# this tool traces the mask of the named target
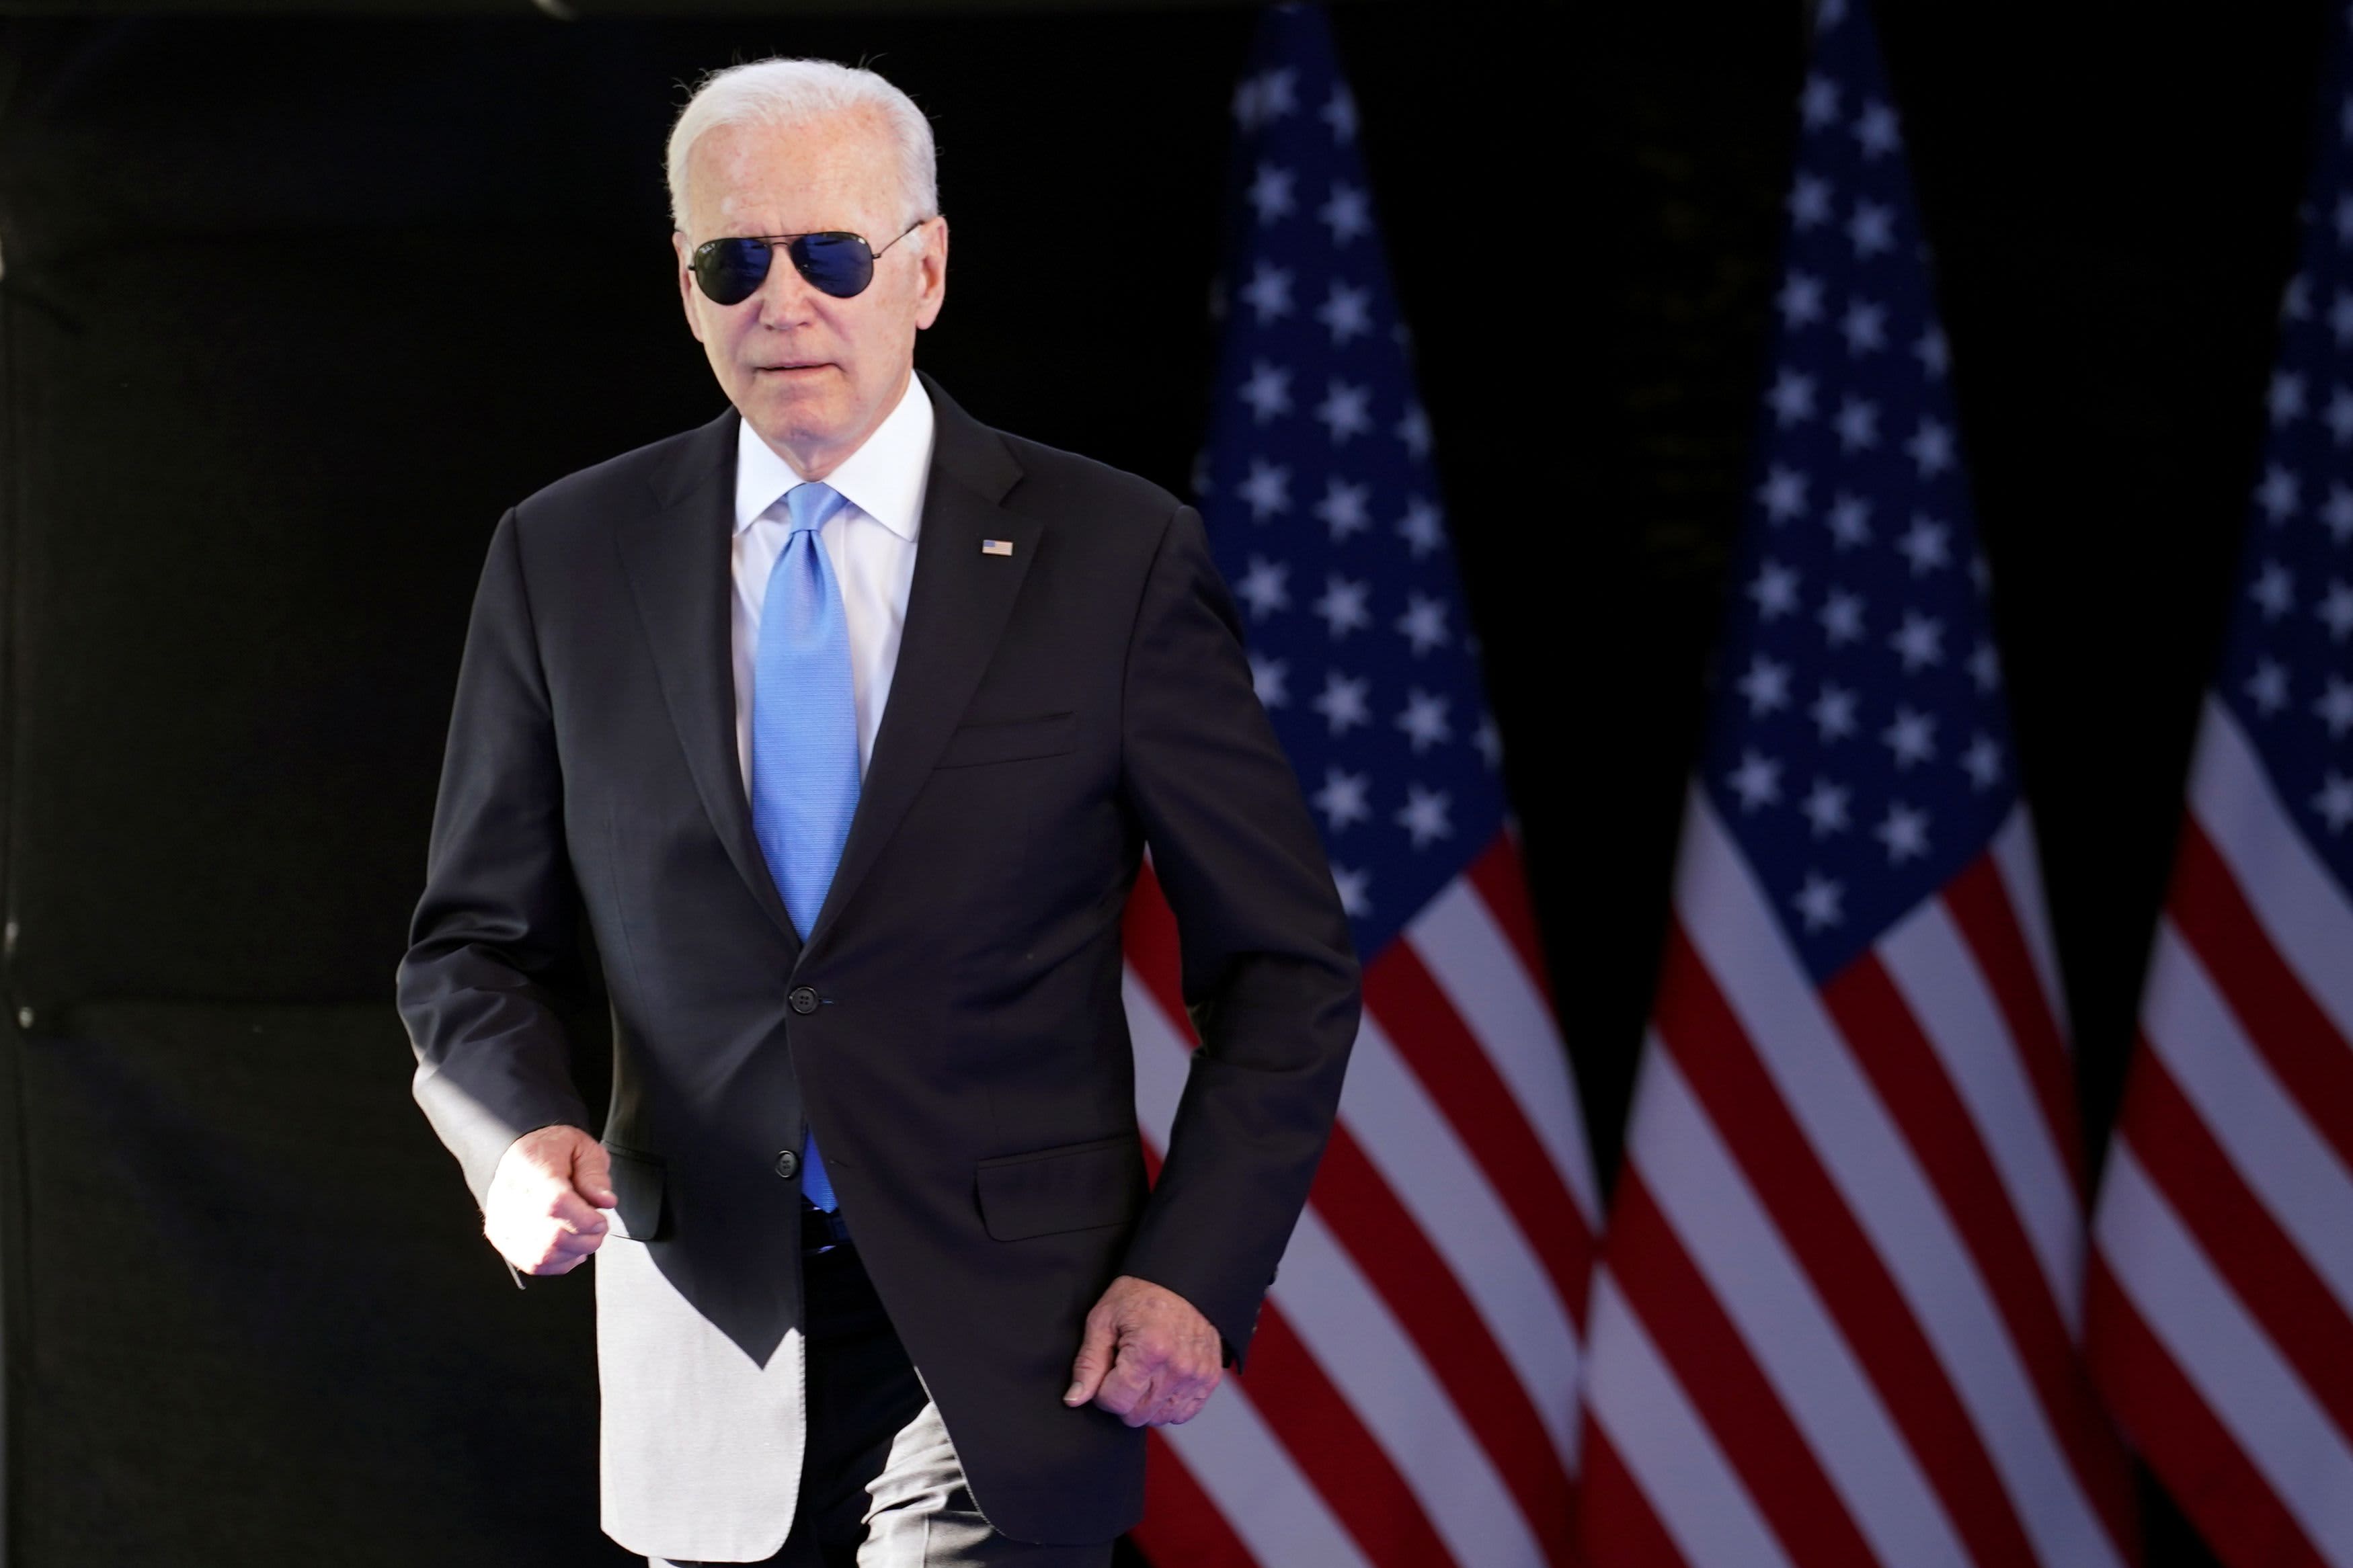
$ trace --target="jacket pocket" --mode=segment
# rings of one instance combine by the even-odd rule
[[[1126,1223],[1142,1205],[1147,1188],[1138,1138],[1129,1134],[984,1160],[976,1165],[977,1197],[985,1227],[992,1238],[1007,1241]]]
[[[661,1158],[607,1143],[612,1187],[619,1201],[612,1213],[613,1237],[643,1242],[668,1239],[669,1217],[666,1200],[666,1163]]]
[[[952,733],[934,767],[955,768],[1050,756],[1073,751],[1076,743],[1075,715],[1070,711],[1026,718],[962,724]]]

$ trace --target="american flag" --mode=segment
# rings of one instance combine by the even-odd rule
[[[2070,1055],[2005,707],[1939,328],[1896,115],[1862,7],[1825,0],[1804,85],[1774,351],[1711,731],[1687,805],[1668,942],[1591,1310],[1581,1538],[1592,1563],[1767,1568],[1784,1564],[2089,1568],[2132,1559],[2129,1473],[2077,1354],[2084,1218]]]
[[[1140,1545],[1157,1568],[1509,1568],[1568,1560],[1582,1310],[1595,1204],[1590,1161],[1506,816],[1499,763],[1400,321],[1373,222],[1353,105],[1320,10],[1269,11],[1233,105],[1238,143],[1224,285],[1222,364],[1198,487],[1213,546],[1242,608],[1257,687],[1316,811],[1366,972],[1366,1008],[1333,1141],[1262,1316],[1247,1368],[1190,1424],[1158,1433]],[[1147,881],[1129,910],[1126,1005],[1137,1050],[1140,1120],[1157,1148],[1182,1093],[1191,1037],[1177,989],[1174,924]]]
[[[2101,1385],[2137,1446],[2221,1559],[2240,1568],[2353,1567],[2353,36],[2340,36],[2324,106],[2298,268],[2286,292],[2280,361],[2268,390],[2270,429],[2224,658],[2205,706],[2173,879],[2143,998],[2140,1037],[2099,1195],[2091,1292],[2091,1346]]]

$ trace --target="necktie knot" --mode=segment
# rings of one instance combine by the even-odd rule
[[[790,531],[794,533],[817,531],[848,502],[844,497],[828,486],[820,482],[805,482],[787,490],[784,498],[788,515]]]

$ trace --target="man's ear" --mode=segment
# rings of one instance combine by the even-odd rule
[[[924,247],[918,261],[923,272],[923,300],[917,317],[918,329],[927,329],[936,321],[944,305],[948,252],[948,224],[944,216],[930,220],[930,232],[924,236]]]

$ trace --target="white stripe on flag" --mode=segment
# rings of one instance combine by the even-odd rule
[[[2353,1564],[2353,1454],[2302,1381],[2226,1285],[2147,1176],[2129,1142],[2118,1141],[2109,1150],[2095,1222],[2097,1245],[2120,1287],[2198,1394],[2325,1556],[2336,1563]]]
[[[1516,1504],[1413,1342],[1311,1206],[1300,1219],[1271,1294],[1331,1381],[1394,1463],[1458,1563],[1467,1568],[1542,1563],[1545,1556]]]
[[[2120,1561],[2075,1476],[1989,1290],[1920,1165],[1830,1021],[1733,838],[1717,819],[1703,790],[1691,790],[1674,904],[1693,942],[1851,1212],[1862,1226],[1937,1355],[2043,1562],[2080,1568]]]
[[[2034,1251],[2047,1287],[2070,1328],[2080,1326],[2083,1276],[2082,1216],[2069,1164],[2053,1142],[2050,1126],[2024,1068],[2022,1056],[1971,952],[1939,899],[1929,900],[1891,930],[1877,946],[1883,965],[1960,1096]]]
[[[1717,1445],[1712,1430],[1691,1404],[1604,1266],[1594,1273],[1590,1321],[1595,1341],[1610,1344],[1612,1353],[1595,1362],[1588,1370],[1588,1403],[1595,1419],[1690,1568],[1794,1568]]]
[[[1452,1006],[1493,1062],[1590,1226],[1599,1213],[1599,1200],[1579,1106],[1556,1021],[1508,938],[1467,876],[1455,879],[1409,926],[1406,936]]]
[[[1340,1117],[1351,1135],[1475,1304],[1509,1363],[1527,1389],[1564,1464],[1575,1468],[1575,1391],[1579,1352],[1575,1332],[1548,1275],[1451,1125],[1430,1100],[1369,1012],[1363,1019],[1344,1086]]]
[[[1365,1559],[1279,1439],[1268,1428],[1244,1386],[1229,1379],[1190,1423],[1159,1429],[1261,1568],[1310,1563],[1335,1568],[1368,1568]],[[1183,1568],[1172,1563],[1159,1568]]]
[[[2144,1033],[2150,1046],[2245,1182],[2348,1311],[2353,1313],[2353,1177],[2247,1037],[2193,952],[2167,920],[2160,923],[2144,1006]]]
[[[1914,1456],[1830,1317],[1813,1283],[1795,1258],[1656,1034],[1646,1042],[1645,1076],[1627,1143],[1632,1163],[1800,1433],[1859,1530],[1883,1563],[1971,1568],[1969,1557]]]
[[[2344,1037],[2353,1037],[2353,912],[2327,871],[2316,862],[2274,790],[2268,775],[2229,710],[2210,695],[2189,791],[2192,809],[2260,921],[2272,944]]]
[[[2010,907],[2024,936],[2026,946],[2063,1045],[2071,1040],[2065,997],[2047,914],[2035,838],[2028,812],[2021,806],[2014,810],[1995,835],[1990,847],[1994,863]]]
[[[1188,1077],[1191,1047],[1166,1017],[1154,994],[1132,966],[1123,966],[1123,998],[1134,1048],[1138,1119],[1146,1135],[1158,1150],[1164,1151]]]

